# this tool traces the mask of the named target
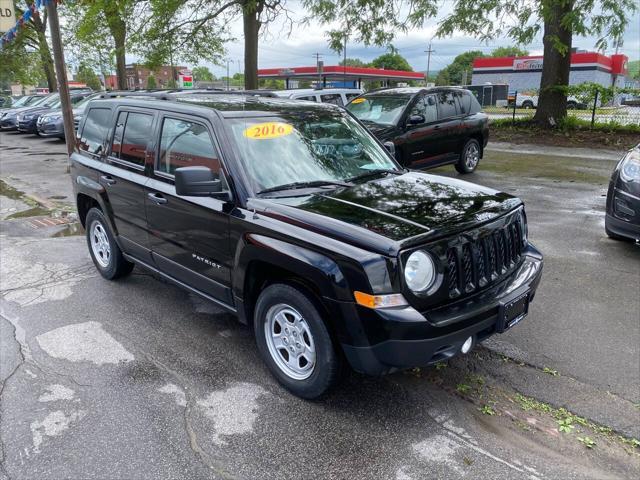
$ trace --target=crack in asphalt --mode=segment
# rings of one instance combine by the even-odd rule
[[[0,317],[6,321],[12,329],[12,335],[15,342],[18,345],[19,361],[15,367],[3,381],[0,386],[0,414],[2,409],[2,404],[4,389],[7,384],[24,364],[26,360],[22,344],[17,337],[16,327],[11,320],[0,313]],[[4,443],[2,436],[2,431],[1,427],[3,416],[0,415],[0,471],[5,475],[7,479],[11,478],[6,468],[5,461],[6,461]]]
[[[195,406],[195,400],[186,386],[183,376],[160,361],[147,352],[141,351],[141,354],[150,362],[158,367],[170,376],[181,389],[185,393],[186,403],[183,414],[184,426],[190,448],[200,460],[200,461],[221,478],[227,480],[232,480],[236,478],[221,466],[222,462],[216,459],[209,453],[204,450],[199,444],[196,432],[191,421],[191,413]]]

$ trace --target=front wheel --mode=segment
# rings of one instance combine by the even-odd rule
[[[258,350],[271,372],[282,385],[294,394],[305,399],[314,399],[323,395],[338,381],[342,368],[342,360],[335,350],[327,328],[313,299],[302,290],[287,284],[278,283],[267,287],[260,295],[256,304],[254,319],[254,329]]]
[[[469,139],[466,143],[462,150],[459,161],[455,165],[456,170],[460,173],[465,174],[472,173],[476,168],[480,160],[480,153],[481,151],[479,142],[475,139]]]

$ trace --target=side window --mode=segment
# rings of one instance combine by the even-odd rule
[[[315,102],[316,100],[315,96],[299,96],[301,97],[297,97],[294,99],[301,100],[311,101]]]
[[[349,102],[353,99],[361,95],[358,93],[347,93],[345,94],[347,101],[348,102]]]
[[[442,92],[437,94],[438,100],[439,119],[444,119],[454,117],[458,115],[455,98],[451,92]]]
[[[112,155],[123,160],[144,167],[147,144],[152,126],[153,116],[146,114],[134,112],[120,112],[114,133],[114,145],[119,139],[115,137],[119,130],[125,129],[120,134],[120,143],[116,152],[116,144],[112,150]],[[126,120],[122,117],[126,114]]]
[[[180,119],[170,118],[165,118],[162,127],[158,164],[157,171],[173,175],[177,168],[191,166],[204,166],[210,168],[214,174],[220,175],[221,165],[207,128],[201,124]],[[224,181],[225,177],[219,177]],[[226,184],[222,183],[225,188]]]
[[[411,111],[411,115],[423,115],[426,123],[429,123],[437,120],[437,111],[435,98],[432,94],[427,96],[421,96]]]
[[[99,155],[102,151],[109,125],[112,110],[103,108],[92,108],[88,112],[80,138],[80,149],[89,153]]]
[[[457,97],[459,106],[460,112],[463,115],[467,115],[470,113],[470,109],[471,99],[469,94],[467,93],[458,93],[458,92],[454,95]]]
[[[468,97],[469,105],[469,114],[474,114],[479,112],[483,109],[482,108],[476,97],[473,95],[466,94],[465,97]]]
[[[321,102],[343,106],[343,101],[340,94],[325,94],[320,96],[321,100]]]

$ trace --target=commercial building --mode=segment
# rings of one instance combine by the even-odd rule
[[[527,56],[523,57],[514,57],[476,58],[473,63],[472,85],[501,84],[507,84],[510,91],[524,92],[539,89],[544,58],[540,56]],[[606,87],[615,86],[620,88],[625,87],[628,81],[627,76],[627,65],[628,59],[625,55],[619,54],[608,56],[598,53],[575,50],[571,56],[571,67],[569,84],[578,84],[586,82],[592,82],[600,84]]]

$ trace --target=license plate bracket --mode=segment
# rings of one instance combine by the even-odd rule
[[[527,316],[529,308],[530,291],[527,291],[514,297],[500,302],[498,317],[498,321],[496,327],[497,333],[502,333],[514,326]]]

